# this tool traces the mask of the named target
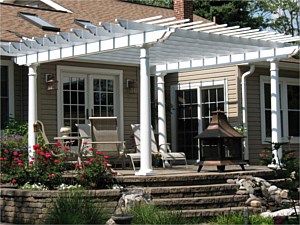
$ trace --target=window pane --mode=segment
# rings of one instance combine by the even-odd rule
[[[271,95],[270,84],[265,83],[264,85],[264,89],[265,103],[265,108],[270,109],[271,107]]]
[[[8,97],[8,91],[9,93],[8,89],[9,85],[8,84],[8,66],[1,66],[1,80],[0,78],[1,82],[1,97]]]
[[[222,88],[218,88],[217,91],[218,97],[218,101],[224,101],[224,89]]]
[[[299,86],[289,85],[287,86],[288,94],[288,109],[300,109],[299,104],[300,99],[300,95],[299,92],[300,94]]]
[[[266,110],[265,113],[265,123],[266,133],[266,137],[271,137],[271,112],[270,110]]]
[[[201,95],[202,93],[202,102],[208,102],[209,101],[208,96],[208,90],[202,90]]]
[[[210,94],[209,97],[210,98],[209,101],[212,102],[216,102],[216,89],[211,89],[209,93]]]
[[[300,136],[299,133],[299,124],[300,112],[298,111],[291,111],[288,113],[289,121],[289,134],[287,135],[292,136],[298,137]]]

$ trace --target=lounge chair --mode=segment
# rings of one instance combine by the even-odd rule
[[[160,155],[161,158],[163,163],[163,168],[167,167],[166,166],[166,161],[170,161],[170,165],[172,168],[172,163],[175,161],[184,161],[186,166],[187,166],[187,162],[186,157],[184,152],[171,152],[170,145],[169,143],[165,143],[160,145],[160,146],[165,145],[167,146],[168,153],[158,151],[157,145],[152,127],[151,128],[151,146],[152,154],[158,156],[156,155]],[[135,166],[134,162],[136,162],[140,161],[140,124],[131,124],[131,125],[134,135],[136,146],[136,153],[128,153],[127,156],[130,157],[132,164],[134,170],[135,170]]]
[[[91,146],[95,149],[102,152],[106,155],[110,157],[110,162],[115,164],[116,166],[116,161],[122,161],[122,166],[123,168],[125,163],[124,158],[124,152],[125,146],[124,141],[120,141],[118,133],[117,121],[117,117],[90,117],[91,129],[91,142],[88,142],[93,145]]]

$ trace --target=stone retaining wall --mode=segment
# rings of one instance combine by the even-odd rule
[[[1,222],[16,223],[27,223],[42,224],[46,217],[53,204],[61,191],[37,191],[23,190],[8,188],[1,188],[0,193]],[[108,213],[113,213],[116,207],[121,194],[119,190],[96,190],[92,191],[83,191],[90,196],[95,197],[93,202],[98,203],[103,203],[108,211]]]

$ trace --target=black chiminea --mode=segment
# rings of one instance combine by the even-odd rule
[[[201,134],[195,137],[196,138],[200,139],[200,161],[198,169],[199,173],[204,165],[211,166],[217,166],[218,172],[223,172],[226,165],[240,165],[243,171],[245,170],[244,165],[242,153],[242,142],[243,136],[234,129],[229,123],[226,116],[223,111],[214,111],[212,117],[211,123],[209,125]]]

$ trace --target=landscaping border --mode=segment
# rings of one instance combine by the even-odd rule
[[[5,188],[1,187],[0,194],[1,222],[14,223],[25,223],[42,224],[46,218],[55,200],[59,195],[63,191],[41,191],[23,190],[11,188]],[[94,197],[94,202],[104,204],[107,212],[113,214],[116,207],[121,194],[120,190],[114,189],[107,189],[102,190],[96,190],[82,191],[90,197]]]

